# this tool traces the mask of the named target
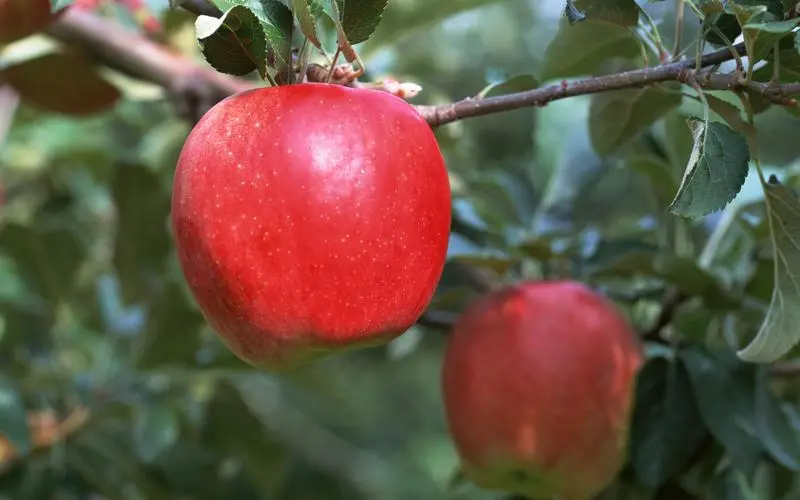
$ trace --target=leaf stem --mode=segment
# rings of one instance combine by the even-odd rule
[[[337,48],[332,59],[329,71],[325,83],[330,83],[339,57],[341,53],[341,48],[337,46]]]
[[[681,48],[683,27],[685,7],[685,0],[677,0],[677,6],[675,28],[675,37],[673,53],[675,58],[679,57],[680,52]]]

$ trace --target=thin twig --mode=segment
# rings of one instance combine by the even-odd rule
[[[419,325],[434,329],[443,330],[450,330],[455,324],[458,318],[458,314],[453,312],[429,310],[423,314],[423,315],[417,322]]]
[[[240,91],[255,88],[255,83],[221,74],[208,67],[199,66],[156,43],[123,28],[115,23],[88,12],[73,10],[68,12],[50,28],[49,33],[60,40],[81,46],[89,51],[103,63],[139,78],[173,89],[178,88],[189,79],[210,89],[218,100]],[[701,67],[714,66],[746,53],[744,45],[738,44],[703,56],[699,61],[688,60],[637,70],[561,83],[528,91],[482,99],[467,99],[440,106],[415,106],[419,113],[434,127],[468,118],[533,106],[542,106],[554,100],[626,88],[635,88],[667,81],[685,82],[690,79],[691,70],[696,64]],[[788,104],[787,96],[800,93],[800,83],[773,85],[744,81],[739,75],[714,75],[699,82],[704,89],[725,90],[745,88],[759,92],[767,99],[780,104]]]

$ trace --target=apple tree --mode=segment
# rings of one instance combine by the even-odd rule
[[[0,499],[547,500],[792,500],[800,497],[800,103],[800,3],[789,0],[0,0]]]

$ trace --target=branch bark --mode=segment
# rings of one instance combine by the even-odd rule
[[[154,42],[127,30],[115,23],[91,13],[72,8],[49,29],[49,34],[61,41],[83,47],[102,63],[131,75],[158,84],[176,93],[194,92],[212,104],[232,94],[258,87],[253,82],[221,74],[208,67],[200,66]],[[671,81],[684,83],[695,82],[702,88],[716,90],[742,89],[757,92],[774,103],[797,106],[796,101],[786,96],[800,94],[800,82],[783,85],[748,82],[736,74],[696,75],[697,60],[685,60],[654,67],[589,78],[547,86],[528,91],[481,99],[469,98],[442,106],[415,106],[418,111],[433,128],[464,119],[526,107],[543,106],[552,101],[571,97],[627,88],[635,88]],[[704,55],[699,62],[700,69],[714,66],[745,54],[745,44],[737,45]],[[209,13],[206,2],[198,0],[189,2],[190,10]]]

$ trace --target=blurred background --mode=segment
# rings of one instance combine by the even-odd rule
[[[4,198],[0,222],[0,435],[0,499],[239,499],[320,500],[499,499],[508,497],[469,486],[447,489],[458,460],[445,426],[441,400],[440,369],[447,328],[418,325],[389,345],[335,356],[293,373],[278,376],[252,371],[222,346],[196,309],[178,268],[168,226],[171,182],[177,156],[192,124],[177,115],[171,96],[161,88],[106,68],[103,73],[122,93],[112,106],[84,117],[51,112],[6,92],[0,95],[0,176]],[[641,155],[598,156],[592,145],[587,119],[591,98],[581,97],[455,123],[436,130],[453,179],[454,215],[449,264],[430,312],[449,319],[478,294],[461,268],[465,263],[516,279],[571,273],[594,283],[622,302],[634,322],[647,323],[665,288],[664,280],[691,280],[687,273],[633,281],[629,269],[608,267],[623,244],[650,251],[696,255],[720,216],[690,222],[666,213],[692,145],[684,117],[702,112],[689,98],[628,148]],[[424,87],[414,104],[442,104],[474,95],[489,84],[522,74],[542,76],[547,47],[562,25],[562,0],[392,0],[374,37],[358,48],[371,80],[391,76]],[[765,167],[786,177],[798,166],[797,117],[773,107],[757,116]],[[203,66],[189,13],[167,10],[167,0],[148,0],[148,7],[163,25],[158,38]],[[655,2],[645,5],[671,47],[674,2]],[[27,38],[0,54],[0,63],[26,51],[47,50],[55,41],[43,35]],[[109,4],[104,13],[131,30],[144,31],[139,19]],[[736,204],[756,203],[762,195],[757,179],[749,179]],[[632,63],[611,60],[602,71],[619,71]],[[655,168],[645,158],[658,150],[663,160]],[[686,39],[691,41],[698,22],[686,22]],[[584,256],[579,265],[563,256],[565,251]],[[768,303],[769,283],[754,294]],[[70,434],[69,440],[52,442],[58,433]],[[56,76],[38,75],[38,81],[58,81]],[[551,69],[547,78],[566,77]]]

